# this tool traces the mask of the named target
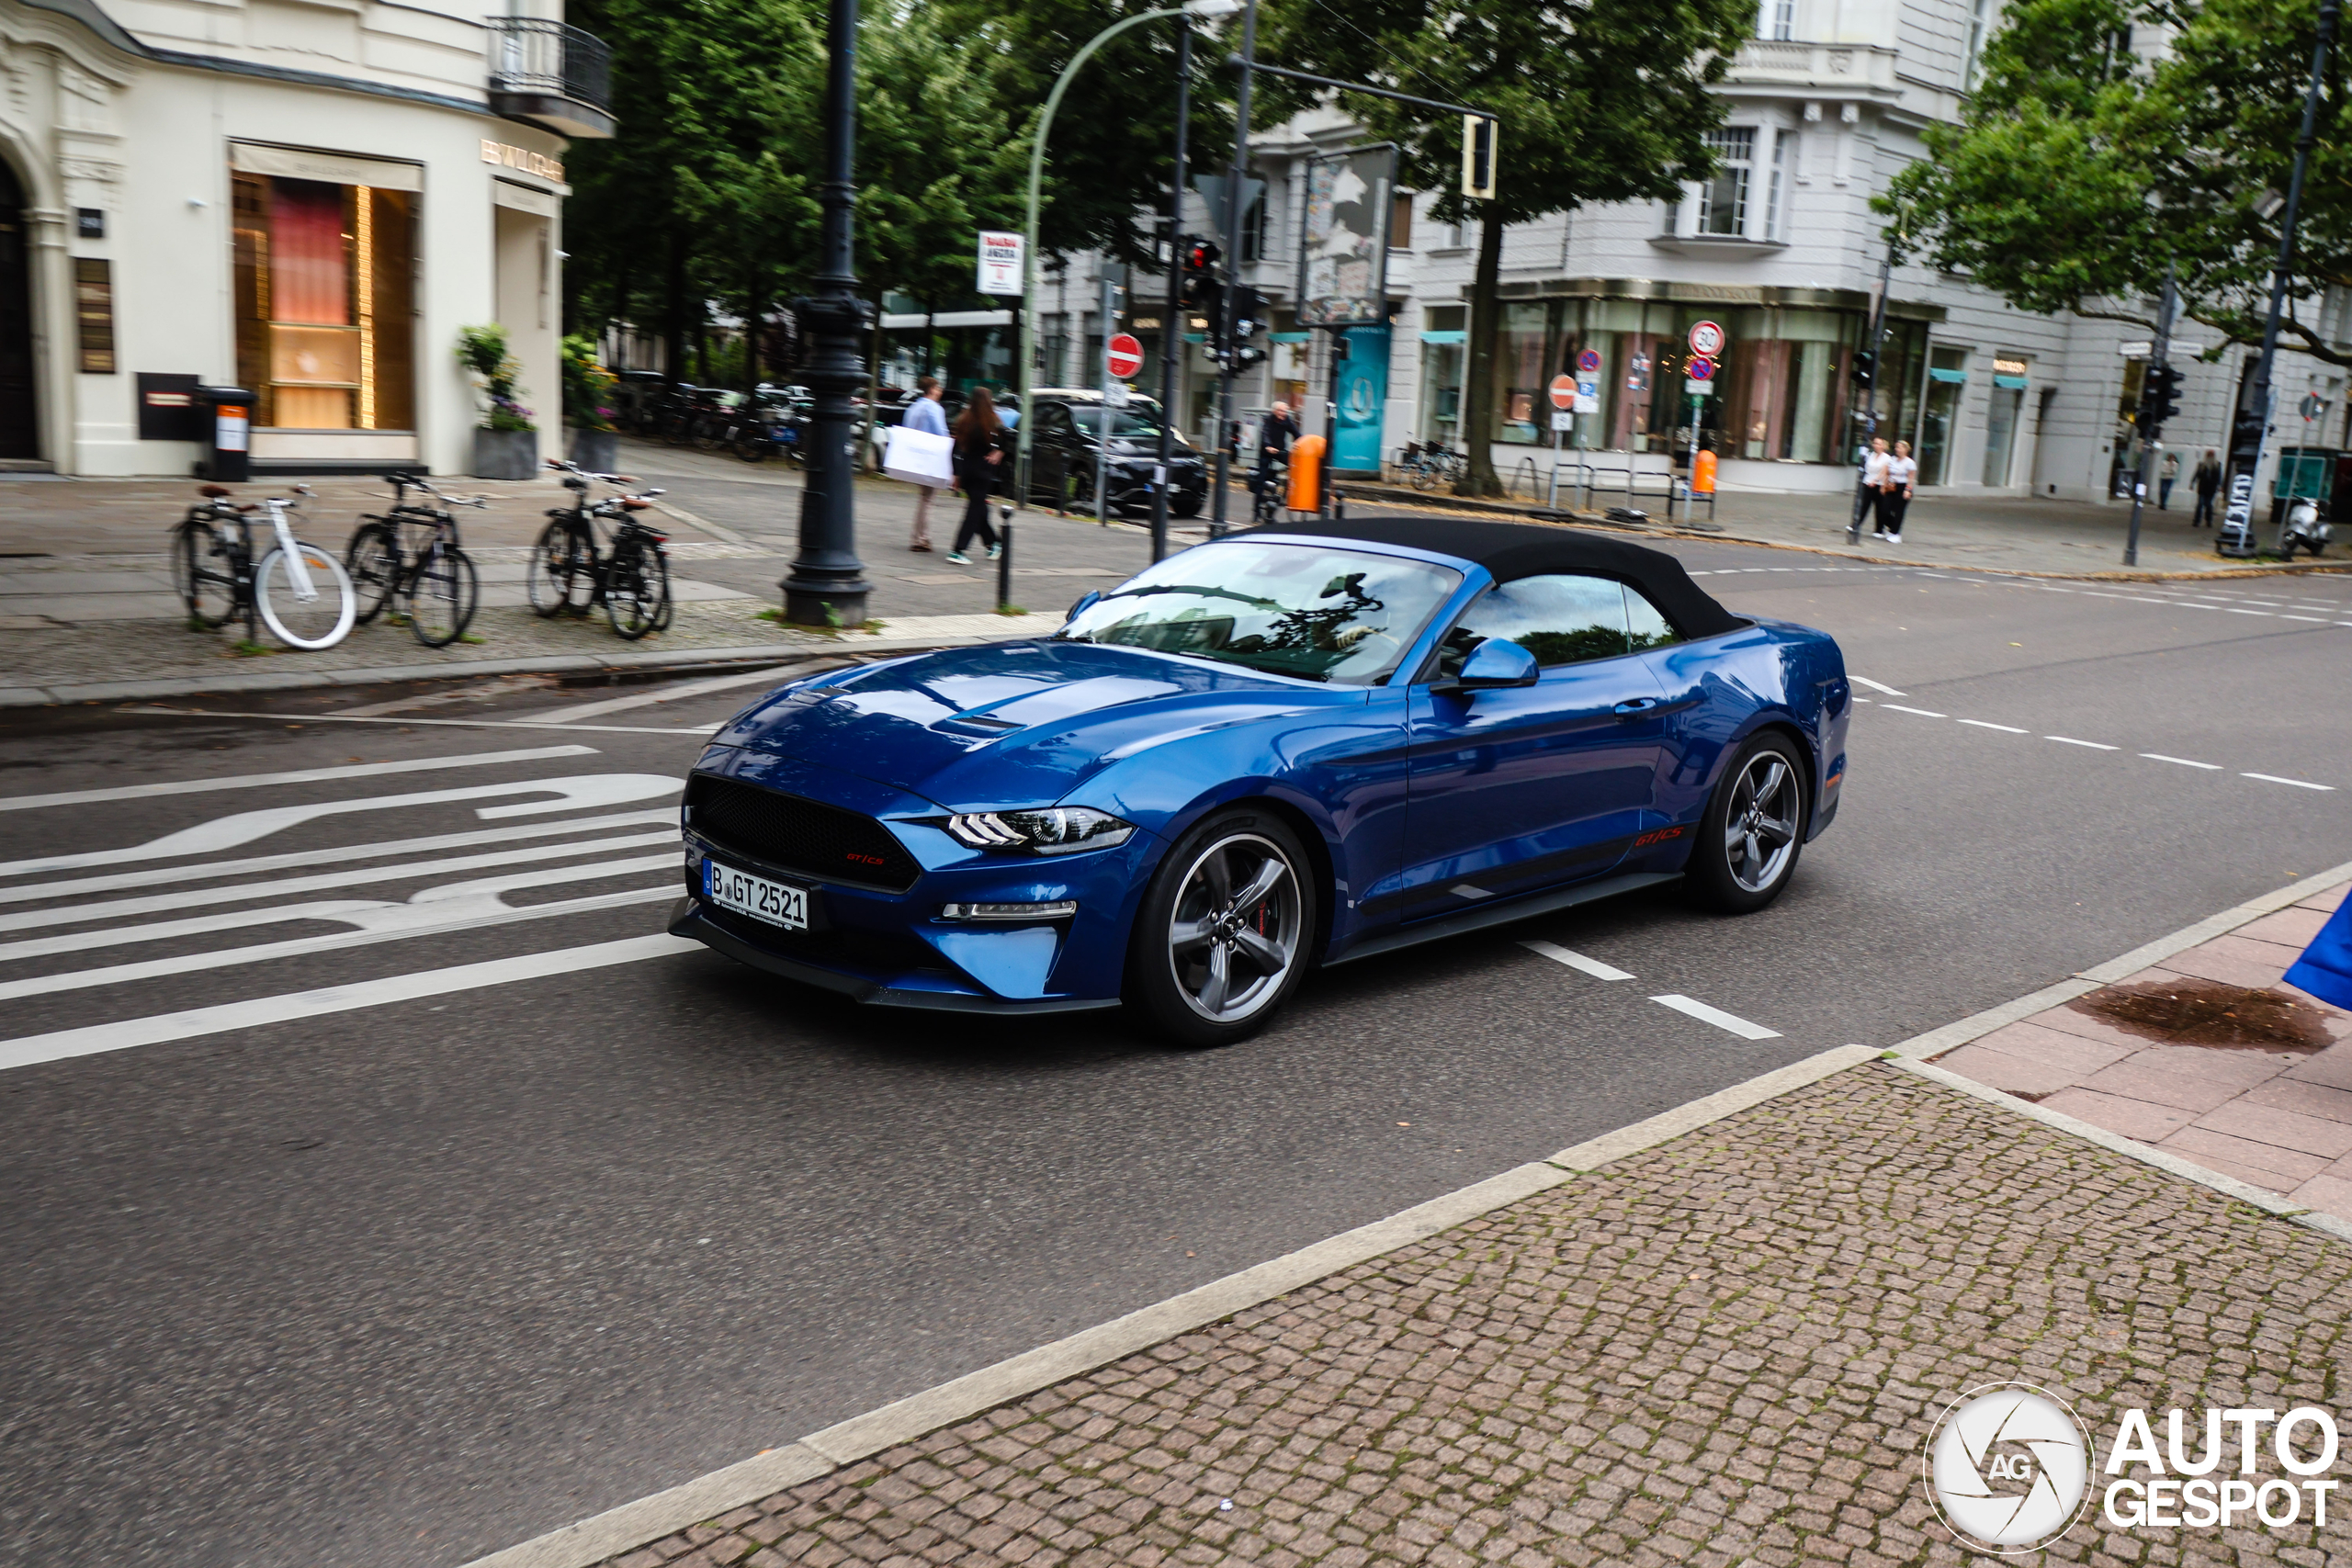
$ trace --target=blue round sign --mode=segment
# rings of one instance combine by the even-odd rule
[[[1703,382],[1711,380],[1715,372],[1716,365],[1713,359],[1695,356],[1690,361],[1686,374],[1690,379]]]

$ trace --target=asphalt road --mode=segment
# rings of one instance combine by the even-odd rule
[[[1831,1045],[1889,1043],[2046,984],[2258,892],[2352,859],[2352,579],[2274,579],[2188,590],[1924,574],[1737,546],[1675,547],[1732,607],[1832,629],[1864,686],[1843,811],[1774,908],[1741,920],[1699,916],[1662,895],[1591,907],[1320,976],[1266,1035],[1220,1054],[1174,1053],[1110,1014],[1000,1022],[866,1011],[695,952],[648,953],[676,881],[672,801],[698,739],[756,685],[516,727],[516,717],[671,690],[564,691],[516,681],[179,705],[209,715],[96,708],[11,717],[0,735],[0,1561],[138,1564],[454,1564]],[[1633,973],[1601,981],[1520,946],[1538,938]],[[1651,999],[1679,994],[1775,1033],[1754,1040]],[[371,769],[275,784],[254,774]]]

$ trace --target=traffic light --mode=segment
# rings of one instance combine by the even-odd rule
[[[1463,125],[1463,161],[1462,195],[1474,199],[1490,199],[1495,197],[1499,122],[1481,115],[1464,114]]]
[[[1265,360],[1268,351],[1255,341],[1269,323],[1268,299],[1262,292],[1252,288],[1239,287],[1234,290],[1230,338],[1230,367],[1237,372],[1246,370]]]
[[[1222,249],[1212,241],[1188,235],[1180,246],[1182,270],[1182,296],[1184,306],[1198,313],[1211,296],[1222,292],[1216,270]]]
[[[1873,386],[1876,366],[1876,354],[1867,349],[1854,351],[1850,372],[1851,378],[1856,387],[1868,388]]]
[[[2178,413],[2181,372],[2168,366],[2149,366],[2144,373],[2139,416],[2135,422],[2145,439],[2154,439],[2165,421]]]

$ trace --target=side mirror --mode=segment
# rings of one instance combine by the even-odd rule
[[[1102,599],[1102,592],[1091,590],[1082,595],[1070,606],[1066,617],[1066,621],[1073,621]]]
[[[1489,638],[1468,654],[1455,678],[1436,683],[1435,690],[1466,694],[1480,690],[1532,686],[1540,679],[1540,667],[1534,654],[1516,642]]]

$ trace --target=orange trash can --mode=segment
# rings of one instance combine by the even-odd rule
[[[1287,491],[1284,504],[1293,512],[1313,512],[1318,509],[1322,462],[1328,444],[1321,435],[1307,434],[1295,441],[1290,451]]]
[[[1691,481],[1693,494],[1711,495],[1715,491],[1718,462],[1716,455],[1711,450],[1702,449],[1696,454]]]

